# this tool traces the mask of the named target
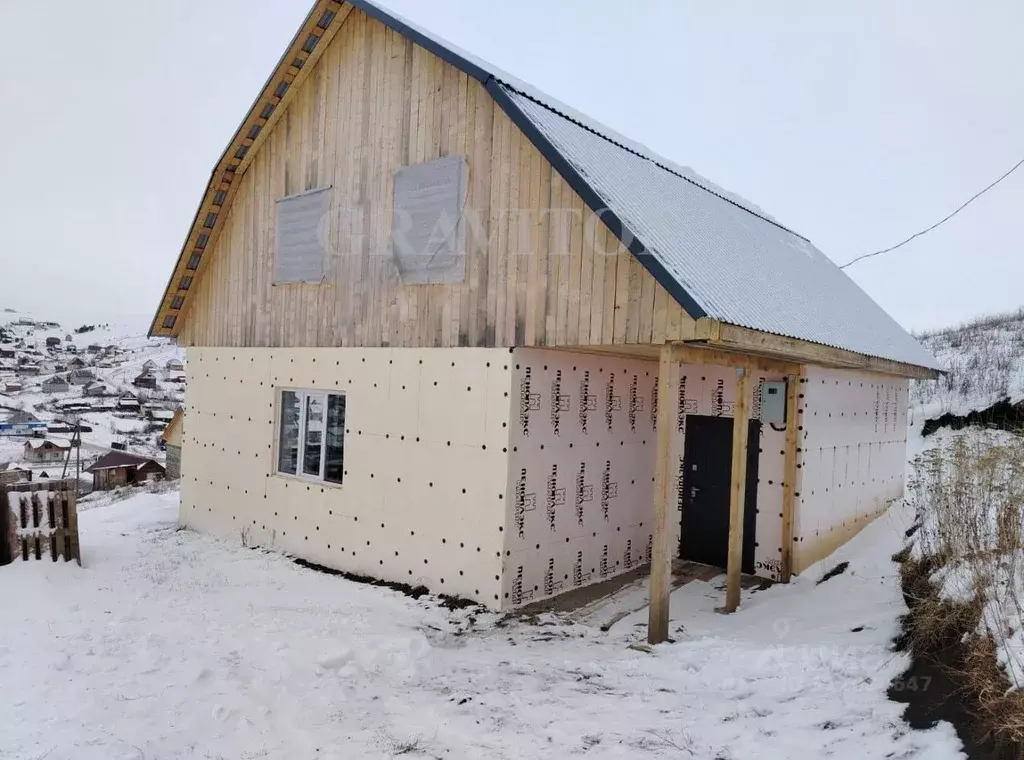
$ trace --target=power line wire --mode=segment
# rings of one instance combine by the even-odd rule
[[[862,260],[890,252],[935,229],[954,217],[974,201],[1001,182],[1017,169],[1024,164],[1024,157],[993,182],[977,193],[945,217],[927,228],[915,233],[904,240],[888,248],[856,257],[838,268],[844,269]]]

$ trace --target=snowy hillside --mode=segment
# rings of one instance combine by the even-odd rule
[[[911,403],[920,407],[924,414],[934,417],[944,413],[963,414],[984,409],[1005,398],[1014,403],[1024,400],[1024,309],[1012,313],[983,317],[963,324],[921,334],[916,336],[936,357],[947,373],[936,382],[917,382],[913,383]]]
[[[61,476],[67,461],[69,473],[79,464],[83,468],[114,447],[162,461],[159,433],[184,397],[184,353],[165,339],[150,339],[139,333],[136,326],[125,324],[59,324],[41,315],[31,315],[6,309],[0,312],[0,470],[32,472],[32,479]],[[82,430],[81,463],[66,454],[76,425]],[[29,449],[37,447],[47,440],[65,453],[29,453]],[[149,379],[138,380],[148,369]]]

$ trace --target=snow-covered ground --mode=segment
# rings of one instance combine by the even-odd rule
[[[905,656],[889,650],[903,606],[891,554],[901,546],[910,517],[895,507],[834,556],[789,586],[745,594],[740,612],[726,617],[714,611],[722,601],[721,581],[689,583],[672,595],[673,642],[644,653],[629,646],[644,639],[645,612],[633,613],[604,633],[599,628],[643,597],[641,585],[571,615],[506,620],[473,610],[449,612],[427,597],[419,600],[299,567],[284,557],[225,543],[177,527],[177,491],[144,494],[81,512],[82,567],[44,562],[18,563],[0,570],[0,695],[0,757],[21,759],[216,758],[386,758],[401,754],[434,758],[765,758],[959,758],[959,741],[947,723],[925,732],[908,730],[885,688],[907,665]],[[815,580],[838,561],[850,561],[847,571],[817,586]]]

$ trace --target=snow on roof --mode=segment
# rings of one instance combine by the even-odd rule
[[[70,448],[70,442],[52,439],[42,439],[37,445],[33,445],[33,441],[31,440],[26,441],[25,446],[31,449],[36,450],[44,448],[54,448],[65,449]]]
[[[127,452],[114,450],[102,456],[91,465],[84,470],[87,472],[94,472],[98,470],[110,469],[124,467],[138,467],[150,462],[157,463],[150,458],[136,455]]]

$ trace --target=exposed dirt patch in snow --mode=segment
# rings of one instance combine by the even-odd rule
[[[828,571],[817,581],[817,585],[824,583],[833,578],[845,572],[849,567],[849,562],[844,561],[839,563]]]

